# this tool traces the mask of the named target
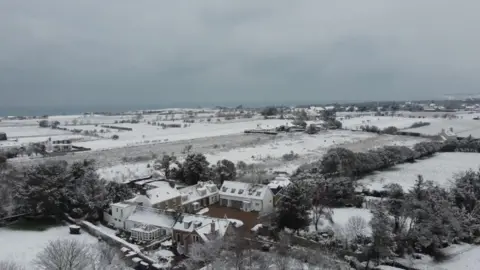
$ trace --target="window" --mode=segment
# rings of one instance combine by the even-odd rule
[[[227,192],[228,188],[227,187],[223,187],[222,190],[222,192]]]
[[[177,233],[176,235],[177,237],[176,238],[177,242],[180,242],[181,238],[181,237],[180,233]]]
[[[121,209],[120,217],[123,217],[123,209]]]
[[[192,235],[193,242],[199,242],[199,237],[196,235]]]
[[[260,196],[261,194],[261,192],[257,192],[256,195],[256,196]]]
[[[238,193],[239,194],[243,194],[244,190],[242,189],[240,189]]]
[[[232,188],[231,193],[233,193],[237,190],[235,189],[233,189]]]
[[[118,213],[118,208],[116,208],[116,212]]]

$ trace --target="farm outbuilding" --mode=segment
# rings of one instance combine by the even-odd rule
[[[5,132],[0,132],[0,141],[7,140],[7,136]]]

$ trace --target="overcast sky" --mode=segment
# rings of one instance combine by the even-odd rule
[[[449,93],[480,92],[480,0],[353,0],[349,1],[337,0],[288,1],[278,0],[249,1],[201,0],[196,1],[128,0],[87,0],[77,1],[57,0],[0,0],[0,106],[21,106],[38,105],[55,106],[69,104],[98,104],[102,105],[192,103],[247,103],[251,102],[278,103],[366,100],[437,98]]]

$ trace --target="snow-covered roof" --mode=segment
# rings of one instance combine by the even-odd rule
[[[131,204],[122,202],[119,202],[111,204],[111,207],[113,207],[126,208],[134,205]]]
[[[230,181],[225,181],[220,189],[220,195],[231,196],[247,199],[263,199],[264,195],[269,189],[267,185],[257,184],[246,183],[242,182]]]
[[[153,225],[159,227],[166,228],[170,228],[174,226],[175,222],[175,218],[171,215],[167,213],[157,213],[148,211],[144,211],[140,210],[141,211],[136,211],[126,220],[140,223],[148,225]]]
[[[179,169],[179,167],[177,163],[173,162],[169,164],[169,170]]]
[[[226,219],[216,219],[218,220],[214,220],[209,224],[199,227],[195,230],[200,237],[201,237],[203,241],[208,242],[208,241],[216,239],[218,237],[223,237],[228,228],[230,221]],[[212,234],[212,225],[211,223],[215,224],[214,225],[214,230]]]
[[[179,189],[180,194],[181,192],[182,200],[182,204],[187,204],[210,196],[214,194],[218,194],[218,188],[213,182],[209,181],[207,182],[199,182],[195,185],[194,185]]]
[[[149,183],[147,184],[153,186],[157,187],[146,191],[148,197],[152,205],[166,201],[172,199],[181,195],[179,191],[173,186],[168,182],[162,181],[154,181],[156,182]]]
[[[211,227],[212,221],[215,225],[214,230],[219,233],[217,235],[223,236],[230,222],[228,219],[217,218],[200,215],[183,214],[177,221],[173,227],[173,229],[185,232],[191,232],[196,231],[203,239],[202,235],[206,237],[211,233]]]
[[[288,186],[291,182],[289,178],[284,176],[276,176],[268,185],[268,187],[271,189],[283,188]]]

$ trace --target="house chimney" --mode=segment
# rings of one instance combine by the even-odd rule
[[[215,233],[216,229],[215,231],[215,224],[214,220],[212,220],[211,224],[210,228],[211,226],[211,232],[212,234]]]

